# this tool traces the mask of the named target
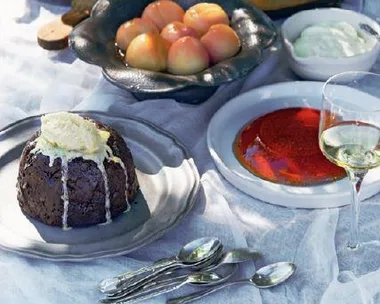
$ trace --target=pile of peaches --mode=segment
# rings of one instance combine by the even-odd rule
[[[116,34],[116,45],[121,51],[128,65],[137,68],[153,71],[165,71],[178,75],[186,75],[198,73],[212,65],[234,56],[240,50],[240,40],[236,33],[229,25],[229,18],[223,8],[213,3],[199,3],[184,11],[182,7],[170,0],[160,0],[149,4],[144,10],[141,17],[127,21],[120,26]]]

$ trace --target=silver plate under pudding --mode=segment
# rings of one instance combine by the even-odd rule
[[[65,231],[58,227],[48,226],[27,216],[21,211],[17,199],[16,181],[21,153],[27,141],[40,127],[40,116],[31,117],[17,122],[0,131],[0,191],[1,195],[0,214],[0,248],[29,256],[58,261],[82,261],[98,258],[125,254],[151,242],[161,236],[176,224],[187,214],[194,204],[200,183],[199,175],[193,160],[184,146],[172,135],[148,122],[137,118],[127,117],[117,117],[95,112],[77,112],[78,114],[92,118],[112,127],[123,137],[132,153],[140,186],[140,192],[131,204],[131,210],[114,219],[111,224],[77,228]]]

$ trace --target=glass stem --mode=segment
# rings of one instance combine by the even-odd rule
[[[359,195],[360,191],[363,180],[368,171],[363,171],[347,170],[347,174],[350,180],[352,188],[351,217],[351,224],[350,235],[349,240],[347,246],[351,249],[356,249],[360,246],[359,239],[359,212],[360,214]]]

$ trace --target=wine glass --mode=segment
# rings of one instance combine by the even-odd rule
[[[328,160],[345,169],[352,187],[351,220],[350,235],[347,248],[355,249],[359,248],[359,229],[358,225],[359,215],[359,195],[363,180],[369,170],[380,165],[380,75],[367,72],[346,72],[330,77],[323,87],[323,97],[319,129],[319,145],[322,152]]]

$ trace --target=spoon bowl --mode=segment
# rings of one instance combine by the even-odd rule
[[[230,250],[226,251],[220,255],[219,259],[217,259],[215,263],[211,263],[209,266],[205,267],[202,268],[202,271],[213,271],[224,265],[238,264],[243,263],[248,261],[252,261],[258,259],[262,255],[258,252],[253,250],[245,249],[232,249],[234,250]]]
[[[186,281],[190,284],[201,285],[206,285],[219,283],[223,278],[224,277],[222,277],[216,273],[212,272],[200,272],[198,273],[194,273],[188,276]]]
[[[224,252],[220,258],[218,262],[218,264],[228,264],[243,263],[249,261],[255,260],[261,257],[261,255],[258,251],[242,248],[237,248],[239,249],[235,249]]]
[[[280,263],[271,264],[263,267],[258,270],[253,276],[250,280],[256,287],[261,288],[269,288],[280,284],[289,278],[293,274],[296,269],[296,265],[294,263],[284,262],[278,262]]]
[[[185,245],[180,251],[177,257],[177,261],[178,260],[185,264],[196,264],[204,261],[215,255],[216,252],[220,250],[222,245],[219,239],[210,237],[203,238],[197,239]]]
[[[227,281],[229,279],[235,274],[239,267],[239,265],[237,264],[224,264],[217,268],[212,271],[210,270],[203,270],[199,273],[212,274],[213,278],[213,280],[211,280],[207,281],[207,276],[203,276],[202,280],[189,282],[192,285],[196,285],[204,287],[217,285]]]

